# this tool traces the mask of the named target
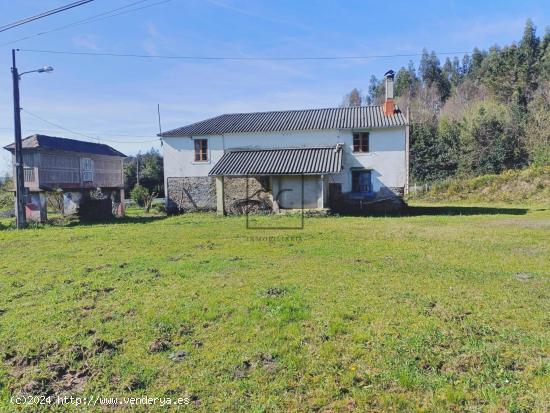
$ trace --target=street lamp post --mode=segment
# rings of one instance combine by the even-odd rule
[[[35,72],[42,73],[53,71],[53,67],[49,66],[40,69],[24,72],[19,74],[16,64],[15,49],[12,49],[12,66],[13,90],[14,116],[15,151],[15,162],[16,204],[16,224],[18,229],[25,228],[26,222],[24,188],[24,171],[22,147],[20,107],[19,80],[23,74]]]

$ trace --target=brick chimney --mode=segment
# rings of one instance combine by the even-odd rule
[[[394,70],[389,70],[384,74],[385,80],[385,100],[383,105],[383,109],[384,115],[389,116],[394,114],[395,108],[395,104],[393,99],[394,97]]]

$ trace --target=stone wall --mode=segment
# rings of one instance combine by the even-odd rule
[[[167,180],[167,188],[166,192],[167,200],[167,212],[172,213],[177,212],[200,211],[211,211],[216,209],[216,195],[215,178],[211,177],[169,177]]]
[[[266,212],[271,211],[272,205],[269,189],[269,181],[267,177],[224,177],[224,203],[227,214],[233,214],[243,213],[247,211],[244,209],[245,205],[249,206],[248,212]],[[248,179],[248,188],[247,186]]]

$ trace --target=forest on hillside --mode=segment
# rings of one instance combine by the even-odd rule
[[[548,165],[550,161],[550,28],[546,28],[545,36],[539,37],[532,21],[527,20],[522,39],[507,46],[493,46],[488,51],[475,48],[472,52],[461,57],[446,57],[442,64],[436,53],[424,50],[417,70],[411,61],[407,67],[401,67],[395,75],[395,90],[396,100],[400,108],[410,108],[411,118],[411,176],[414,183],[431,183],[455,176],[475,176],[534,165]],[[345,96],[342,106],[358,106],[364,104],[378,104],[383,101],[384,87],[383,82],[372,76],[365,96],[356,88]]]

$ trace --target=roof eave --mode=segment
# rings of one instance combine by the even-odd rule
[[[378,126],[361,127],[339,128],[306,129],[280,130],[251,131],[230,132],[210,133],[179,134],[177,135],[167,135],[170,131],[160,134],[156,135],[163,138],[190,138],[202,136],[234,135],[246,133],[272,133],[307,132],[318,132],[330,130],[337,130],[348,131],[359,130],[386,129],[404,127],[411,125],[406,122],[402,124]]]

